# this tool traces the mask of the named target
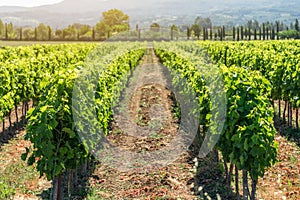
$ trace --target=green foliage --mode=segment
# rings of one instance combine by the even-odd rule
[[[10,39],[15,38],[16,34],[14,30],[14,25],[10,22],[9,24],[5,24],[5,27],[6,31],[5,29],[6,33],[6,36]]]
[[[201,26],[198,24],[193,24],[191,28],[191,29],[194,33],[195,36],[199,39],[201,31]]]
[[[55,71],[59,71],[66,68],[66,66],[78,63],[84,60],[85,57],[90,50],[94,45],[39,45],[25,47],[6,47],[2,49],[0,64],[0,121],[2,121],[5,116],[7,116],[14,106],[30,100],[38,100]]]
[[[63,173],[67,169],[74,169],[81,165],[90,156],[88,147],[86,146],[87,142],[93,142],[98,145],[99,140],[84,141],[78,134],[78,130],[85,131],[87,127],[82,123],[75,124],[73,119],[74,113],[72,107],[74,103],[73,99],[74,85],[75,81],[78,77],[79,72],[78,68],[81,63],[76,60],[69,60],[69,67],[64,69],[58,68],[54,69],[47,85],[39,99],[39,103],[37,107],[30,110],[27,117],[29,122],[26,128],[26,134],[25,138],[31,141],[34,145],[33,149],[27,149],[25,154],[22,155],[22,159],[27,161],[29,165],[37,164],[37,168],[41,176],[45,174],[48,180],[52,179]],[[112,115],[111,107],[113,99],[117,99],[121,91],[119,80],[133,67],[137,65],[138,61],[144,53],[143,49],[138,50],[126,53],[121,57],[114,60],[116,55],[121,52],[125,52],[129,49],[137,46],[132,44],[116,49],[119,44],[104,44],[95,52],[90,54],[89,59],[86,63],[90,64],[97,58],[101,59],[104,55],[113,51],[118,53],[112,54],[110,60],[102,60],[102,62],[97,64],[104,67],[104,71],[94,71],[100,73],[98,78],[97,89],[94,107],[89,109],[96,109],[100,127],[106,134],[108,129],[108,123]],[[91,117],[90,111],[83,110],[80,114]],[[86,55],[83,51],[78,57]],[[93,83],[90,83],[89,88],[93,88]],[[83,97],[77,100],[84,100],[84,95]],[[80,89],[86,90],[86,86]]]
[[[96,25],[96,31],[100,36],[104,36],[109,33],[120,32],[129,30],[129,16],[121,11],[121,10],[116,9],[112,9],[102,13],[102,19]]]
[[[177,27],[174,23],[171,27],[171,30],[177,32],[179,31],[178,25]]]
[[[39,40],[48,40],[49,38],[49,30],[48,25],[47,27],[44,23],[40,23],[36,28],[37,32],[37,36],[36,39]]]
[[[205,18],[198,16],[195,20],[194,24],[200,25],[199,26],[204,28],[208,28],[212,27],[212,23],[210,18]]]
[[[240,170],[244,169],[248,171],[253,179],[257,180],[259,176],[263,176],[266,169],[276,162],[277,150],[277,144],[273,141],[276,131],[274,127],[273,116],[274,112],[270,100],[272,87],[269,81],[256,71],[240,67],[233,66],[227,67],[220,64],[220,69],[224,79],[224,83],[227,99],[225,124],[219,141],[217,147],[221,151],[226,162],[230,162],[237,166]],[[173,45],[172,49],[173,53],[161,50],[156,50],[158,55],[165,65],[169,66],[177,70],[186,78],[190,81],[193,89],[197,92],[201,116],[200,120],[200,124],[210,127],[214,130],[214,120],[211,113],[213,113],[215,108],[213,107],[211,102],[215,99],[214,95],[210,97],[209,89],[207,86],[209,79],[203,79],[201,75],[194,66],[198,64],[196,54],[200,57],[204,57],[204,53],[192,43],[178,43]],[[175,52],[182,52],[181,48],[194,54],[194,58],[190,57],[188,61],[178,56]],[[209,42],[210,47],[209,52],[213,55],[218,56],[222,58],[224,52],[214,49],[217,45]],[[213,72],[211,71],[204,75],[215,79],[216,77],[212,76]],[[203,61],[202,65],[209,67]]]
[[[63,35],[64,39],[73,39],[73,40],[77,39],[77,31],[78,31],[74,23],[73,25],[69,25],[68,27],[63,30]]]
[[[236,43],[230,42],[213,44],[209,42],[201,44],[207,48],[210,55],[213,60],[221,65],[225,64],[229,69],[228,74],[234,73],[234,70],[238,71],[236,77],[240,77],[244,73],[247,77],[243,83],[244,84],[248,83],[252,75],[256,70],[271,83],[271,88],[265,83],[265,87],[271,89],[271,94],[255,89],[261,97],[254,101],[255,105],[252,109],[265,118],[264,122],[257,119],[258,123],[254,126],[249,126],[239,125],[231,129],[239,132],[240,135],[244,135],[251,128],[255,133],[266,132],[267,137],[263,137],[259,135],[256,139],[251,137],[247,141],[241,140],[241,145],[244,141],[245,148],[249,148],[249,141],[253,140],[257,141],[256,143],[262,145],[257,147],[251,154],[253,156],[258,156],[262,159],[264,156],[263,152],[270,152],[263,159],[268,162],[256,162],[254,167],[257,171],[252,171],[248,169],[252,177],[255,179],[263,173],[263,166],[268,167],[274,162],[275,156],[274,151],[275,143],[271,149],[272,131],[273,127],[271,123],[274,112],[268,109],[272,106],[267,103],[260,102],[264,96],[271,100],[284,100],[292,103],[293,108],[299,108],[300,103],[299,88],[300,79],[299,56],[299,50],[300,42],[291,40],[293,41],[268,41],[240,42]],[[236,164],[238,160],[246,165],[247,159],[255,159],[248,156],[238,157],[242,152],[237,151],[235,154],[227,153],[228,161],[232,161]],[[232,120],[242,118],[246,119],[251,115],[243,116],[240,114],[246,110],[234,109],[233,105],[227,105],[232,107]],[[237,95],[234,91],[228,96],[234,99],[237,103],[241,101],[240,97],[242,93]],[[261,123],[268,124],[269,130],[262,125],[258,128]],[[255,84],[250,87],[250,92],[257,82],[250,80]],[[235,69],[230,66],[237,66],[242,69]],[[232,141],[240,140],[234,136]],[[297,31],[288,31],[298,35]],[[240,85],[232,84],[236,89]],[[262,80],[257,74],[256,79]],[[228,139],[233,137],[228,134]],[[244,91],[242,87],[238,91]],[[230,149],[230,143],[226,149]],[[244,165],[236,165],[240,168]],[[266,115],[270,115],[268,119]],[[269,145],[263,145],[268,143],[269,141]]]
[[[173,77],[175,75],[173,79],[173,83],[178,90],[179,88],[182,93],[188,94],[192,91],[189,91],[189,87],[193,88],[196,91],[194,91],[198,97],[199,105],[199,112],[201,113],[200,117],[200,124],[205,125],[209,124],[209,119],[207,116],[210,112],[210,100],[206,97],[208,97],[208,91],[205,86],[205,82],[203,78],[199,72],[196,72],[196,69],[192,62],[192,60],[188,61],[183,57],[178,56],[175,52],[164,50],[169,48],[168,45],[157,45],[155,48],[155,52],[158,56],[163,64],[171,69],[176,71],[178,73],[172,73]],[[183,85],[182,78],[186,78],[190,85]]]
[[[91,31],[91,27],[88,25],[81,25],[78,30],[78,34],[81,36],[87,36],[87,34]]]
[[[171,27],[171,40],[178,39],[179,35],[179,29],[174,23]]]
[[[122,85],[118,84],[123,77],[127,78],[129,70],[136,66],[141,58],[145,51],[144,49],[134,50],[136,51],[129,52],[123,55],[111,63],[107,69],[104,75],[99,78],[97,90],[96,95],[96,104],[98,111],[98,118],[101,127],[105,134],[109,133],[108,132],[108,124],[112,119],[112,112],[111,108],[114,102],[118,99],[121,92],[125,86],[124,81]]]
[[[209,54],[214,61],[228,66],[234,65],[247,68],[251,70],[256,70],[260,71],[262,75],[269,80],[272,86],[271,99],[274,100],[287,100],[293,104],[293,107],[298,108],[300,107],[300,95],[299,88],[300,78],[299,53],[300,41],[253,41],[251,42],[230,42],[214,43],[210,42],[200,43],[207,48]]]
[[[273,125],[273,110],[270,99],[282,99],[291,101],[294,107],[300,108],[300,78],[299,51],[300,43],[296,41],[276,41],[256,42],[225,42],[221,43],[211,42],[194,43],[187,42],[155,44],[155,52],[160,58],[163,64],[173,70],[173,81],[175,85],[182,86],[182,78],[188,79],[188,86],[179,87],[183,93],[190,93],[189,86],[197,95],[196,101],[199,105],[200,118],[199,123],[203,126],[204,132],[215,125],[212,115],[215,108],[212,102],[217,98],[210,95],[209,83],[217,88],[213,68],[207,64],[204,50],[198,47],[204,46],[211,58],[216,62],[224,80],[224,88],[218,88],[225,90],[227,98],[225,124],[217,147],[221,150],[225,160],[234,164],[240,169],[246,169],[254,180],[263,175],[266,168],[270,167],[276,160],[277,145],[274,141],[275,129]],[[84,45],[39,45],[27,47],[5,47],[0,50],[0,122],[11,111],[14,106],[33,99],[39,102],[35,109],[30,110],[28,117],[29,121],[26,137],[34,143],[34,149],[28,149],[21,157],[31,165],[37,162],[37,168],[41,175],[46,174],[49,180],[70,168],[76,168],[90,156],[85,141],[81,141],[78,135],[78,130],[85,130],[85,120],[75,126],[73,120],[72,99],[75,79],[78,78],[78,69],[82,66],[86,56],[95,45]],[[119,44],[112,43],[103,45],[95,52],[90,54],[89,58],[91,63],[98,62],[94,69],[100,66],[104,67],[102,71],[93,71],[84,75],[97,76],[96,83],[80,88],[79,92],[84,92],[87,88],[96,90],[94,98],[96,106],[82,112],[85,116],[91,116],[91,110],[96,110],[97,119],[95,123],[106,134],[108,130],[108,126],[113,114],[111,107],[118,98],[125,85],[130,70],[137,65],[144,52],[144,48],[136,50],[140,43],[134,44],[125,43]],[[0,195],[6,195],[12,192],[0,181]],[[82,97],[81,106],[88,102]],[[202,67],[203,71],[199,71],[198,66]]]
[[[280,38],[283,39],[299,39],[300,37],[300,33],[296,30],[287,30],[285,31],[281,31],[279,34]]]
[[[3,22],[0,18],[0,37],[4,35],[5,31],[5,27]]]
[[[15,190],[10,188],[6,183],[1,180],[1,177],[0,180],[0,199],[12,199],[16,192]]]
[[[157,23],[155,22],[150,25],[150,30],[155,32],[159,32],[160,28],[160,25]]]
[[[23,28],[23,39],[26,39],[24,40],[29,39],[33,39],[34,37],[34,30],[33,29],[28,27],[29,28]]]
[[[0,84],[0,121],[9,114],[13,107],[23,102],[27,102],[30,100],[40,101],[40,105],[35,109],[30,111],[28,116],[31,120],[29,123],[26,138],[31,140],[38,149],[28,158],[28,164],[34,164],[39,155],[45,156],[38,160],[38,169],[41,174],[48,173],[46,178],[50,178],[50,170],[55,168],[54,174],[60,173],[66,166],[73,166],[73,162],[82,162],[77,158],[81,155],[73,151],[84,148],[79,145],[73,148],[75,142],[74,133],[67,129],[59,130],[58,126],[68,125],[69,127],[71,122],[66,119],[70,119],[70,108],[68,104],[70,102],[72,86],[71,75],[75,69],[84,59],[87,54],[94,46],[92,43],[85,45],[39,45],[24,47],[5,47],[0,54],[2,58],[0,68],[1,75]],[[22,155],[22,159],[26,160],[30,151],[28,148],[26,154]],[[54,155],[61,159],[66,161],[61,163],[56,160]],[[58,150],[56,144],[60,143],[63,148]],[[66,143],[62,143],[65,138],[72,138]],[[67,150],[72,156],[66,155]],[[64,91],[65,87],[69,90]],[[59,132],[57,135],[53,134]],[[50,81],[50,85],[47,85]]]
[[[46,174],[49,181],[54,177],[56,177],[66,169],[73,169],[83,163],[88,156],[88,152],[75,133],[72,117],[71,106],[72,98],[73,84],[77,74],[76,70],[69,69],[65,72],[56,75],[55,79],[45,88],[45,92],[41,98],[39,105],[28,113],[29,122],[26,128],[27,132],[25,138],[30,140],[34,145],[34,149],[35,149],[28,159],[28,164],[31,165],[35,163],[36,159],[38,159],[37,164],[37,168],[41,175]],[[29,152],[28,148],[24,158],[25,158]]]
[[[297,18],[295,21],[295,29],[298,33],[300,31],[299,22]]]
[[[250,172],[251,177],[255,180],[257,180],[259,176],[263,176],[266,168],[268,168],[275,163],[277,154],[277,147],[274,138],[276,131],[274,127],[273,114],[273,108],[269,99],[271,92],[271,85],[265,78],[261,76],[259,72],[247,70],[239,67],[229,67],[221,66],[224,76],[226,93],[228,98],[227,103],[227,113],[223,136],[220,140],[218,146],[222,152],[224,159],[231,162],[240,169],[245,169]]]

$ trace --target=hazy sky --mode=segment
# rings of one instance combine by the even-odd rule
[[[21,6],[30,7],[42,5],[49,4],[57,3],[62,1],[64,0],[0,0],[0,6]]]

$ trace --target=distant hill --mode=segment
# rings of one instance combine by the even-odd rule
[[[27,11],[28,9],[28,8],[16,6],[0,6],[0,13],[11,13],[18,12]]]
[[[94,25],[100,18],[102,12],[112,8],[117,8],[122,10],[130,16],[130,22],[133,27],[137,23],[142,27],[148,27],[154,20],[162,25],[177,24],[191,24],[197,16],[210,17],[215,25],[232,24],[232,25],[243,24],[252,19],[256,19],[259,21],[272,21],[279,20],[288,23],[300,17],[300,3],[296,0],[248,0],[246,1],[238,0],[148,0],[65,0],[63,2],[55,4],[30,8],[16,7],[0,7],[0,18],[6,22],[12,22],[17,25],[29,25],[33,26],[41,22],[45,23],[57,28],[66,26],[76,22]]]

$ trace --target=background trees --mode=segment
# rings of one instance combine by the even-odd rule
[[[4,23],[0,18],[0,39],[17,40],[92,40],[105,39],[113,35],[124,31],[128,31],[130,27],[129,24],[129,16],[120,10],[116,9],[112,9],[102,13],[102,17],[100,21],[94,27],[90,25],[85,24],[75,23],[64,28],[55,29],[43,23],[38,24],[36,27],[16,27],[11,23]]]
[[[213,40],[253,40],[296,39],[300,39],[300,27],[298,19],[287,25],[281,21],[269,22],[259,22],[256,20],[250,20],[241,25],[237,25],[230,23],[225,26],[217,25],[213,26],[210,18],[204,18],[199,16],[195,18],[193,24],[170,24],[172,25],[159,24],[156,22],[147,25],[150,31],[141,30],[138,25],[136,26],[136,31],[134,31],[129,33],[130,28],[129,23],[129,16],[118,9],[112,9],[102,13],[102,17],[94,26],[85,24],[75,23],[63,28],[55,29],[43,23],[38,24],[36,27],[24,26],[15,26],[11,23],[3,22],[0,18],[0,39],[13,40],[86,40],[105,40],[110,37],[119,33],[124,32],[123,36],[127,39],[135,39],[140,40],[144,36],[150,38],[167,38],[172,40],[180,38],[191,39],[199,39],[203,37],[204,40],[208,39]],[[128,36],[124,36],[128,33]]]
[[[110,35],[129,30],[130,26],[129,25],[129,16],[121,11],[121,10],[116,9],[112,9],[102,13],[102,18],[96,25],[96,32],[98,36],[103,37],[110,37]]]
[[[200,37],[201,30],[201,26],[200,25],[195,23],[195,24],[192,25],[191,29],[193,32],[195,36],[195,38],[196,36],[198,40]]]
[[[5,31],[5,27],[3,22],[0,18],[0,37],[4,36]]]
[[[150,30],[155,32],[159,32],[160,28],[160,25],[157,23],[155,22],[150,25]]]
[[[299,24],[298,18],[297,20],[296,18],[295,25],[295,29],[298,33],[300,31]]]
[[[78,31],[78,39],[82,39],[87,38],[92,36],[92,27],[90,25],[80,24],[77,29]]]
[[[198,24],[200,27],[208,29],[209,28],[212,26],[212,23],[210,18],[203,18],[199,16],[195,19],[195,20],[194,24]]]
[[[299,22],[297,18],[295,21],[295,23],[291,23],[290,25],[290,29],[285,30],[280,32],[279,35],[281,39],[300,39],[300,31]]]
[[[35,33],[34,29],[33,29],[29,27],[28,28],[24,28],[23,31],[23,39],[25,40],[29,40],[34,38],[35,37]]]
[[[171,40],[175,40],[174,39],[178,40],[179,34],[179,29],[174,23],[171,27]]]
[[[49,34],[48,36],[49,30],[48,25],[47,27],[44,23],[40,23],[36,28],[36,31],[37,35],[35,36],[37,40],[48,40],[49,38]]]
[[[73,24],[74,25],[69,25],[68,27],[63,30],[63,39],[74,40],[77,38],[77,30],[75,25]]]
[[[8,23],[10,24],[5,24],[5,38],[9,39],[10,38],[15,38],[16,34],[15,35],[14,27],[12,23]]]

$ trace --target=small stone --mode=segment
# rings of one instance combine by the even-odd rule
[[[203,190],[203,186],[200,186],[198,189],[199,193],[200,192]]]

